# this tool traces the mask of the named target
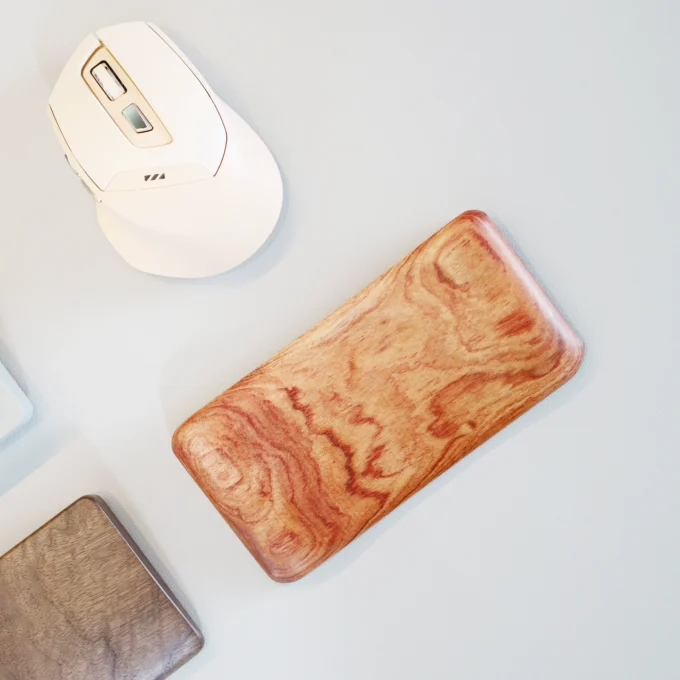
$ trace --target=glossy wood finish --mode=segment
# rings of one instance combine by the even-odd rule
[[[173,446],[177,456],[270,576],[279,581],[294,580],[309,572],[445,470],[570,378],[580,365],[584,346],[486,215],[469,211],[453,221],[334,313],[193,416],[176,431]]]
[[[201,650],[203,638],[148,562],[102,500],[97,497],[85,497],[75,502],[0,559],[0,680],[154,680],[166,677]]]

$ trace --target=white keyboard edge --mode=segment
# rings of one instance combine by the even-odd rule
[[[34,410],[31,403],[4,366],[0,362],[0,446],[31,420]]]

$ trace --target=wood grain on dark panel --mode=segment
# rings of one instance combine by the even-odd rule
[[[152,680],[164,678],[200,651],[203,641],[201,635],[148,562],[102,500],[97,497],[83,497],[59,514],[0,559],[0,680]]]
[[[177,456],[270,576],[279,581],[295,580],[314,568],[460,459],[570,378],[580,365],[584,346],[487,216],[469,211],[453,221],[327,318],[189,419],[175,433],[173,447]]]

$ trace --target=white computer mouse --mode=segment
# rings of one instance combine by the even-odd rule
[[[264,244],[276,226],[283,199],[282,179],[275,161],[261,138],[216,95],[188,59],[158,28],[142,21],[111,26],[85,38],[60,74],[49,101],[49,114],[68,161],[95,199],[99,224],[112,245],[130,265],[145,272],[171,277],[198,278],[225,272],[246,260]]]

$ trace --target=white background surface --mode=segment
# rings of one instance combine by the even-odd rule
[[[208,639],[204,652],[175,676],[178,680],[292,678],[297,680],[464,679],[679,678],[680,466],[678,275],[679,5],[672,0],[480,1],[194,0],[190,2],[35,0],[12,4],[12,18],[1,26],[0,97],[2,216],[0,227],[0,356],[37,406],[31,429],[0,452],[0,554],[81,494],[102,493],[195,614]],[[169,437],[181,420],[325,315],[451,218],[467,208],[485,209],[501,225],[587,343],[587,359],[576,378],[303,581],[285,586],[271,583],[171,455]],[[128,268],[109,246],[95,224],[94,206],[60,155],[44,112],[48,93],[62,65],[83,36],[102,25],[141,17],[156,22],[187,52],[221,96],[263,136],[283,169],[287,201],[275,239],[253,260],[229,275],[194,283],[148,277]]]

